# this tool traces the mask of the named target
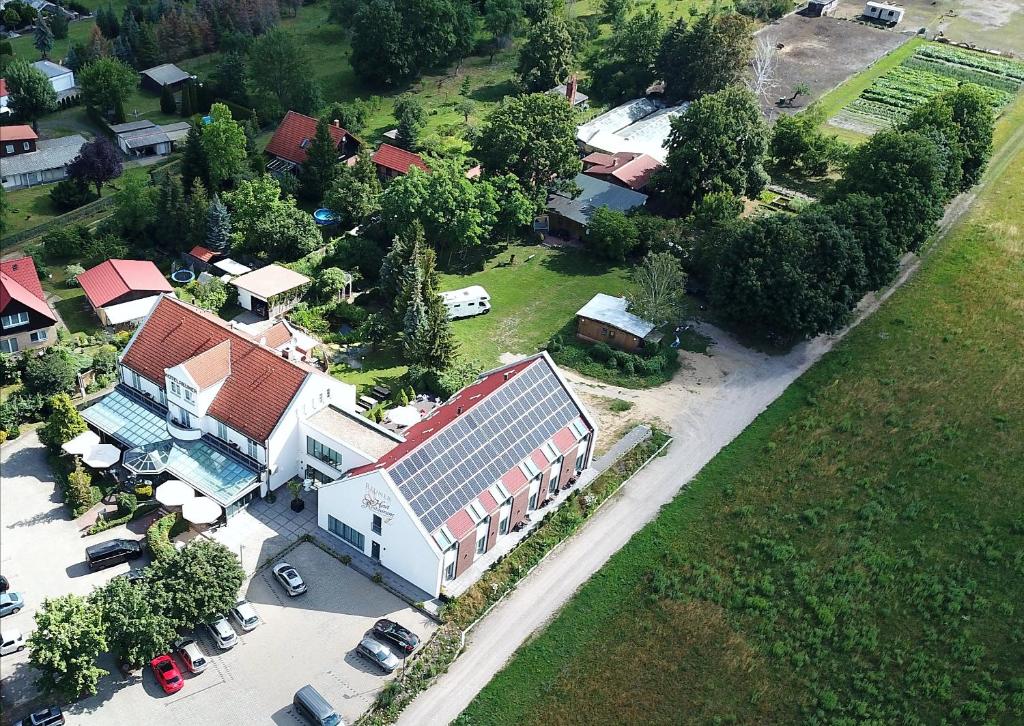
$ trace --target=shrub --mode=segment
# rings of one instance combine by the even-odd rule
[[[67,287],[79,287],[80,285],[77,276],[85,272],[85,268],[81,265],[77,264],[71,264],[64,267],[65,279],[65,283]]]
[[[98,198],[87,182],[73,178],[67,178],[57,183],[50,191],[50,198],[55,207],[62,212],[74,210]]]
[[[118,512],[122,515],[132,515],[138,507],[138,502],[136,496],[130,493],[120,493],[117,497]]]
[[[164,560],[174,556],[178,553],[170,540],[170,532],[176,521],[178,514],[169,514],[153,522],[147,530],[146,535],[146,541],[154,560]]]
[[[112,345],[108,344],[103,346],[93,355],[93,369],[99,374],[110,374],[116,369],[117,359],[117,348]]]
[[[67,394],[58,394],[50,399],[49,404],[51,411],[47,424],[40,431],[40,440],[55,451],[59,451],[62,445],[87,430],[86,422]]]
[[[614,412],[621,413],[629,410],[633,407],[633,403],[620,399],[613,399],[609,405],[609,409]]]
[[[91,237],[89,230],[81,225],[73,226],[60,226],[45,234],[42,239],[43,248],[45,255],[49,260],[60,261],[75,257],[81,253],[85,241]]]
[[[73,510],[76,517],[93,505],[94,501],[91,484],[92,480],[91,475],[83,469],[80,461],[76,461],[76,469],[67,475],[66,482],[66,502]]]
[[[599,362],[607,362],[613,358],[614,353],[608,345],[602,342],[597,342],[590,350],[590,357]]]

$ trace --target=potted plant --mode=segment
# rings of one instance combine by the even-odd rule
[[[306,504],[302,498],[301,499],[302,482],[297,479],[289,482],[287,485],[293,496],[290,506],[293,512],[302,512]]]

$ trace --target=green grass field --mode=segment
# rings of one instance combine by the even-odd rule
[[[462,715],[461,724],[698,723],[1022,723],[1024,716],[1024,499],[1021,495],[1024,438],[1024,377],[1021,370],[1021,332],[1024,324],[1024,100],[1000,120],[997,153],[976,205],[929,256],[913,280],[798,381],[697,476],[690,486],[589,581],[542,634],[526,644]]]

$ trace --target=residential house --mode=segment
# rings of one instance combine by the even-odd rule
[[[159,93],[166,87],[170,87],[173,92],[177,92],[191,79],[192,75],[173,64],[168,63],[140,71],[141,84],[143,88]]]
[[[31,126],[25,125],[13,125],[11,126],[0,126],[0,158],[23,154],[27,154],[37,151],[38,136]]]
[[[178,300],[172,295],[162,295],[119,357],[117,388],[82,411],[89,425],[124,448],[152,446],[168,452],[167,473],[220,504],[229,518],[258,496],[279,488],[303,470],[307,445],[300,431],[301,422],[332,404],[349,411],[355,409],[355,388],[306,365],[288,360],[214,315]]]
[[[31,65],[48,78],[57,96],[58,103],[63,106],[73,104],[79,97],[81,90],[76,84],[74,74],[71,69],[48,60],[38,60]]]
[[[290,110],[279,125],[265,148],[265,153],[272,158],[267,165],[267,170],[275,174],[286,173],[296,173],[307,158],[307,150],[316,133],[317,119]],[[329,132],[337,148],[338,160],[354,163],[362,142],[340,126],[340,121],[335,120],[329,127]]]
[[[35,150],[31,152],[21,151],[0,161],[0,182],[5,190],[17,189],[62,180],[68,176],[68,167],[74,159],[78,157],[82,146],[86,143],[86,139],[79,134],[48,140],[35,140]],[[19,127],[0,127],[0,139],[5,138],[6,130]],[[28,139],[21,139],[20,143],[22,150]],[[7,144],[0,142],[0,149],[6,150]]]
[[[45,298],[34,262],[31,257],[26,256],[0,262],[0,352],[9,353],[45,348],[57,342],[56,326],[59,319]]]
[[[174,292],[172,287],[154,263],[148,260],[127,260],[115,259],[106,261],[78,275],[77,279],[90,305],[104,326],[116,326],[139,322],[148,314],[162,294]]]
[[[283,315],[297,305],[311,282],[309,278],[288,268],[272,264],[241,275],[231,280],[231,284],[238,288],[238,302],[243,309],[251,311],[258,317],[264,319],[273,319]]]
[[[367,425],[358,417],[329,406],[301,423],[315,478],[323,482],[318,491],[318,525],[354,550],[354,556],[367,557],[432,596],[464,589],[483,569],[473,564],[488,563],[516,529],[550,501],[556,499],[561,488],[590,465],[597,425],[545,351],[519,362],[481,374],[478,379],[401,435]],[[346,441],[345,451],[335,447]],[[358,450],[356,457],[345,452]]]
[[[595,152],[583,158],[584,174],[636,191],[641,191],[646,188],[653,174],[664,167],[658,160],[646,154],[635,152],[619,152],[615,154],[607,154],[603,152]]]
[[[589,225],[590,218],[597,209],[603,207],[624,212],[644,205],[647,200],[647,195],[583,174],[578,174],[573,182],[582,192],[575,198],[564,192],[557,192],[550,195],[547,201],[547,212],[534,227],[539,231],[548,231],[573,239],[578,239],[584,236]]]
[[[148,119],[109,126],[110,130],[114,133],[117,145],[126,156],[134,158],[169,155],[175,148],[177,143],[186,137],[191,125],[187,122],[180,122],[164,125],[158,125]]]
[[[372,160],[382,181],[387,181],[396,177],[406,175],[412,167],[416,167],[425,172],[430,172],[429,167],[419,155],[392,145],[384,143],[373,153]]]
[[[576,313],[577,323],[577,338],[591,342],[602,342],[629,352],[635,352],[642,349],[646,343],[658,343],[663,337],[654,324],[628,311],[628,302],[625,298],[598,293]]]
[[[633,100],[612,109],[579,126],[577,130],[577,141],[582,153],[603,152],[609,154],[628,152],[647,154],[661,163],[665,162],[667,155],[666,143],[670,133],[672,119],[682,114],[688,107],[688,103],[666,108],[660,101],[646,97]]]

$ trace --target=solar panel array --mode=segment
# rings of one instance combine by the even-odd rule
[[[580,415],[580,411],[546,363],[540,359],[505,383],[488,397],[474,406],[390,469],[391,476],[428,531],[433,531],[523,460],[542,444]]]

